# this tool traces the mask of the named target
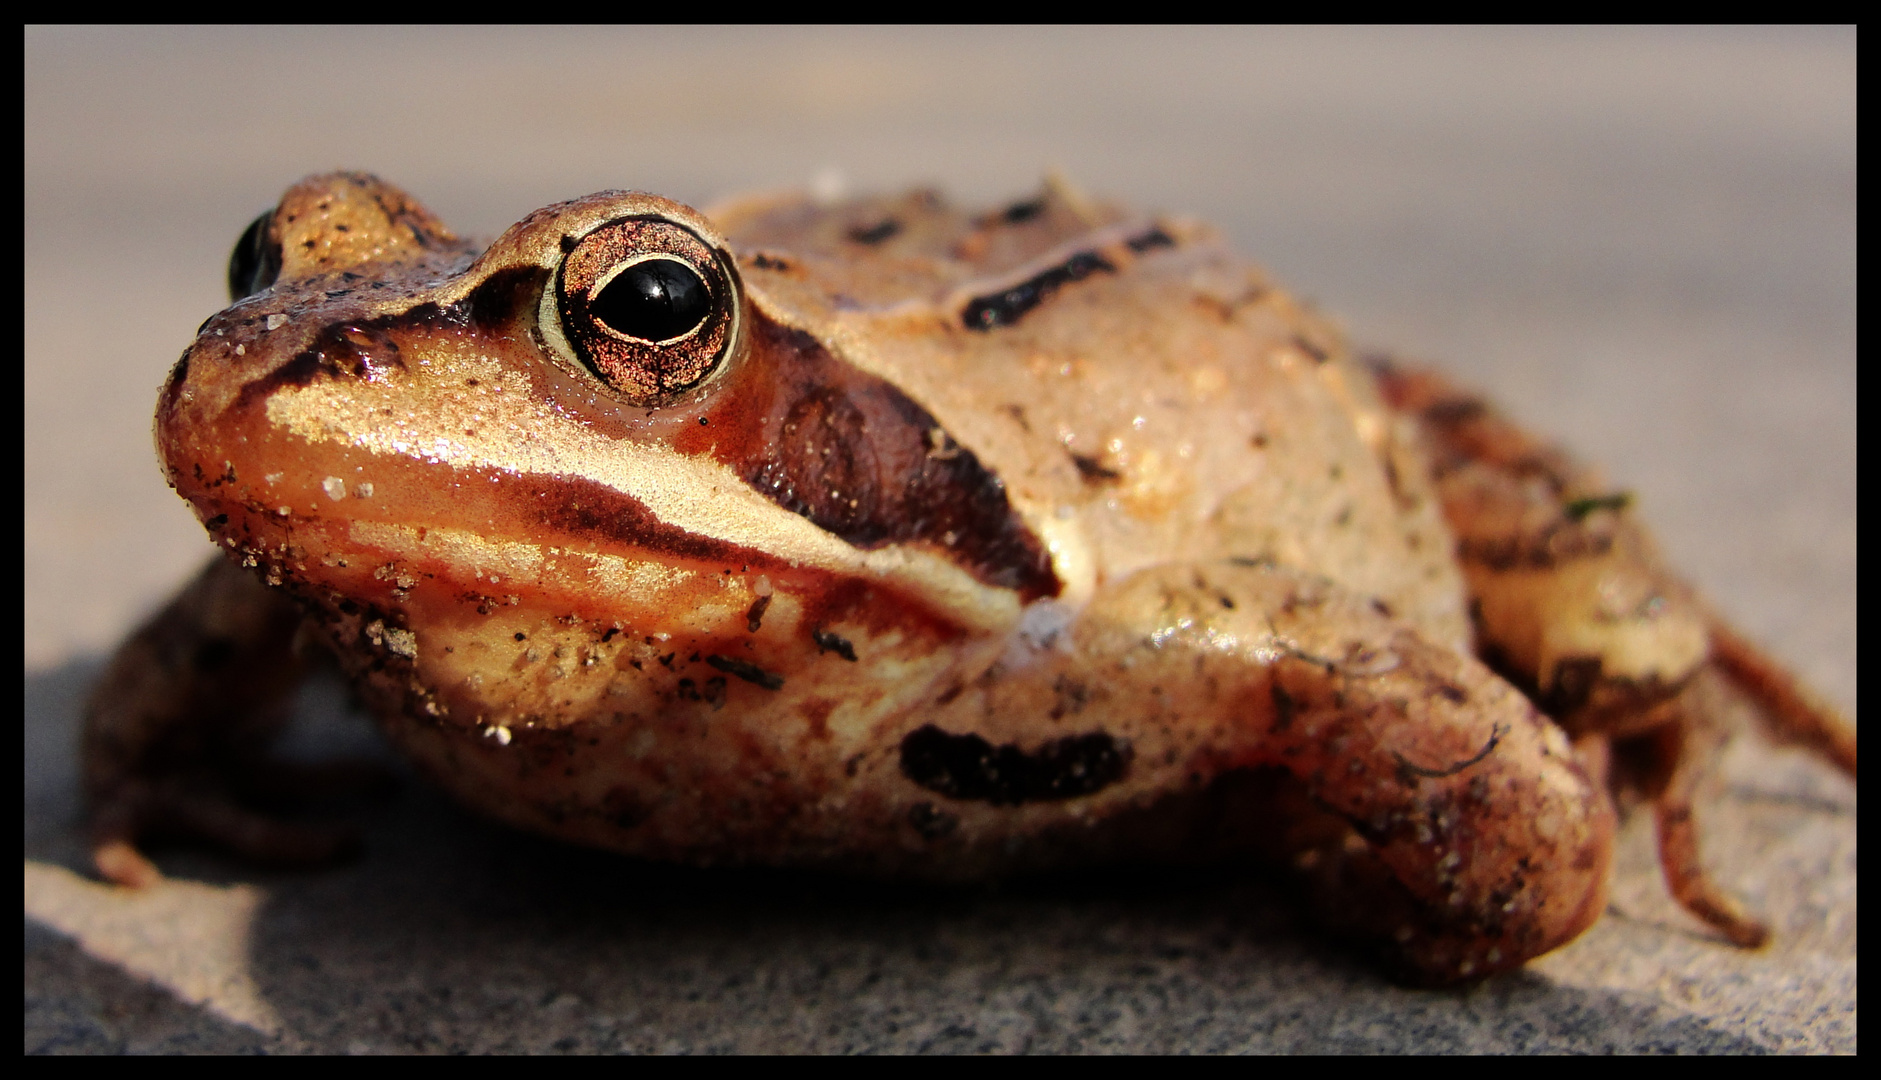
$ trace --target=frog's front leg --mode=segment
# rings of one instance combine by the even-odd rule
[[[1255,563],[1149,569],[1101,591],[1073,627],[1074,655],[1116,696],[1106,707],[1132,731],[1135,783],[1175,789],[1206,784],[1234,770],[1278,768],[1291,777],[1300,813],[1285,820],[1249,820],[1233,826],[1265,836],[1329,894],[1325,914],[1383,940],[1424,981],[1451,982],[1507,969],[1569,941],[1595,920],[1604,908],[1613,829],[1610,801],[1584,774],[1564,733],[1476,659],[1428,640],[1368,598],[1353,596],[1320,579]],[[1328,812],[1344,824],[1328,836],[1322,824]]]
[[[1849,723],[1720,619],[1663,562],[1624,493],[1608,491],[1599,475],[1527,433],[1435,372],[1381,361],[1375,366],[1385,398],[1395,407],[1419,419],[1433,447],[1436,488],[1457,539],[1481,647],[1496,666],[1525,689],[1584,746],[1607,758],[1609,742],[1641,766],[1615,774],[1638,783],[1657,817],[1662,867],[1670,890],[1683,906],[1741,946],[1757,946],[1767,938],[1766,928],[1709,879],[1700,862],[1692,796],[1709,756],[1696,748],[1716,746],[1723,736],[1693,690],[1707,670],[1720,673],[1755,699],[1774,735],[1812,748],[1852,776],[1856,770],[1856,735]]]
[[[152,885],[161,875],[137,847],[143,838],[164,835],[200,838],[249,857],[276,863],[309,863],[332,859],[356,841],[349,830],[284,823],[249,808],[256,796],[278,795],[306,772],[267,760],[264,749],[284,716],[283,705],[304,670],[293,644],[302,614],[289,600],[228,560],[218,557],[119,649],[86,705],[81,754],[95,867],[105,879],[131,886]]]

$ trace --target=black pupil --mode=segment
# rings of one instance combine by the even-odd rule
[[[680,336],[698,327],[710,312],[710,298],[704,282],[690,266],[673,259],[650,259],[631,266],[614,277],[591,302],[590,309],[594,317],[621,334],[655,343]]]

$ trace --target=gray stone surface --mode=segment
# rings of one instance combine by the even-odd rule
[[[208,545],[154,470],[148,433],[155,387],[197,323],[222,303],[222,263],[240,227],[302,173],[368,167],[410,188],[462,231],[490,234],[539,204],[608,186],[639,186],[697,202],[740,189],[842,180],[862,189],[931,181],[969,200],[1011,196],[1053,165],[1095,191],[1208,218],[1366,341],[1441,360],[1635,489],[1673,558],[1737,621],[1853,714],[1855,709],[1855,36],[1854,31],[189,31],[28,29],[25,39],[25,1047],[30,1051],[1682,1051],[1855,1051],[1857,966],[1855,785],[1794,753],[1744,738],[1728,753],[1709,813],[1709,861],[1778,928],[1775,946],[1749,954],[1721,945],[1666,900],[1642,819],[1626,826],[1610,912],[1587,936],[1526,970],[1459,993],[1407,991],[1307,925],[1279,884],[1256,871],[1118,872],[946,892],[784,873],[682,871],[552,846],[470,819],[418,782],[371,809],[367,858],[330,874],[274,875],[182,849],[161,854],[169,883],[129,896],[84,877],[71,747],[77,704],[113,641],[187,575]],[[336,685],[307,691],[297,747],[383,752]]]

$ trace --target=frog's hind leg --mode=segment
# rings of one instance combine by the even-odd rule
[[[251,808],[256,795],[286,794],[302,780],[301,768],[265,758],[265,747],[283,719],[285,702],[304,670],[293,644],[302,615],[290,601],[229,561],[217,558],[119,649],[86,705],[81,748],[93,861],[102,877],[127,886],[153,885],[162,876],[138,847],[144,839],[162,835],[196,838],[260,861],[291,864],[320,863],[343,855],[358,843],[351,829],[283,822]]]
[[[1482,653],[1587,748],[1607,739],[1650,760],[1643,774],[1617,771],[1616,779],[1639,781],[1657,817],[1661,862],[1670,890],[1683,906],[1741,946],[1755,946],[1768,935],[1707,876],[1699,859],[1693,795],[1711,754],[1697,752],[1718,740],[1714,719],[1689,690],[1710,671],[1723,675],[1758,702],[1761,716],[1779,737],[1811,747],[1853,776],[1856,762],[1856,735],[1848,723],[1722,621],[1665,565],[1625,493],[1608,490],[1599,475],[1510,422],[1481,400],[1430,371],[1376,360],[1380,389],[1391,406],[1420,420],[1433,454],[1433,476],[1472,596],[1472,611]]]
[[[1726,623],[1714,618],[1710,627],[1714,663],[1737,686],[1761,705],[1759,714],[1775,737],[1812,749],[1852,777],[1857,774],[1857,734],[1840,712],[1819,698],[1792,675]]]
[[[1235,822],[1263,850],[1289,859],[1314,894],[1314,910],[1328,922],[1385,945],[1419,982],[1444,983],[1484,977],[1571,941],[1604,911],[1614,824],[1610,799],[1589,780],[1564,733],[1486,666],[1387,614],[1382,605],[1321,579],[1259,562],[1152,567],[1102,589],[1079,619],[1072,656],[1101,667],[1077,674],[1076,681],[1107,687],[1137,763],[1118,799],[1135,800],[1196,787],[1230,775],[1279,777],[1268,806]]]
[[[1695,796],[1719,747],[1715,729],[1684,714],[1683,706],[1693,695],[1684,693],[1672,704],[1680,714],[1657,725],[1636,741],[1648,760],[1642,787],[1654,813],[1662,872],[1671,895],[1681,905],[1742,948],[1757,948],[1768,940],[1768,927],[1748,913],[1741,903],[1713,881],[1703,867],[1699,847],[1699,831],[1694,810]]]

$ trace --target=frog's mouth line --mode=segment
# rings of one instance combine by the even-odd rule
[[[332,392],[333,381],[318,380],[268,398],[266,420],[274,430],[311,447],[302,457],[315,472],[330,468],[373,475],[371,459],[455,470],[463,479],[457,489],[475,501],[444,500],[440,513],[494,519],[496,531],[539,546],[581,539],[570,547],[624,548],[691,561],[774,562],[874,580],[907,594],[964,627],[1008,629],[1020,611],[1017,591],[974,575],[955,553],[919,536],[889,536],[867,546],[849,541],[769,498],[724,463],[706,454],[677,453],[667,447],[610,438],[526,395],[509,393],[473,400],[439,399],[435,430],[456,432],[456,437],[415,443],[391,396],[394,389],[348,379],[344,394]],[[495,358],[479,358],[461,372],[494,389],[509,377]],[[335,466],[327,446],[366,463]],[[510,412],[494,416],[489,403],[499,397]],[[473,531],[489,533],[490,521]]]

